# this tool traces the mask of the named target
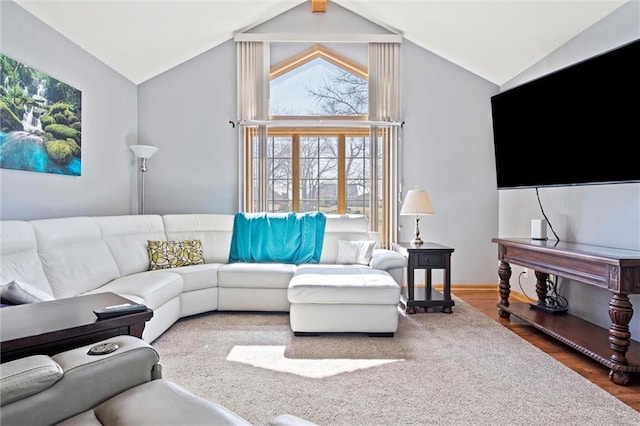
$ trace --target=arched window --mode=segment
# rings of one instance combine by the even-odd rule
[[[274,119],[280,119],[298,117],[321,117],[329,119],[342,117],[357,118],[366,118],[368,114],[368,77],[366,68],[319,45],[318,45],[273,67],[270,74],[270,116]]]

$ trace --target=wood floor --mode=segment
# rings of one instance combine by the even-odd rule
[[[499,317],[496,305],[499,300],[498,289],[481,289],[457,288],[453,286],[452,293],[456,296],[492,318],[568,367],[572,369],[604,390],[608,392],[636,410],[640,412],[640,374],[633,374],[630,385],[620,386],[612,383],[608,377],[609,369],[599,363],[568,346],[552,338],[515,318],[508,320]]]

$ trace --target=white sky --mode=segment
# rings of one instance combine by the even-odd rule
[[[307,93],[309,87],[316,87],[324,80],[331,75],[337,67],[330,63],[322,59],[317,58],[271,81],[270,92],[270,109],[275,106],[279,108],[274,115],[314,115],[323,114],[316,107],[314,98]],[[283,113],[282,109],[286,105]]]

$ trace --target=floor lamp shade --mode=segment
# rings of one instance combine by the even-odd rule
[[[128,147],[131,149],[131,150],[139,160],[140,183],[139,202],[140,210],[140,214],[144,214],[144,176],[148,169],[147,167],[146,160],[154,155],[158,151],[158,147],[147,145],[132,145]]]
[[[429,197],[425,190],[419,189],[412,189],[414,190],[409,190],[406,196],[401,210],[400,215],[415,215],[415,226],[414,239],[410,242],[415,245],[421,245],[423,242],[420,237],[419,225],[420,215],[431,215],[435,213],[433,206]]]

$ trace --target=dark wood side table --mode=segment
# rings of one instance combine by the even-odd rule
[[[114,293],[101,293],[43,302],[0,308],[0,338],[1,362],[36,354],[51,355],[119,335],[131,335],[141,338],[146,322],[153,317],[153,312],[150,308],[145,311],[106,319],[98,320],[93,311],[104,307],[133,302]]]
[[[415,246],[410,243],[392,243],[392,249],[404,255],[408,260],[407,271],[407,291],[401,295],[401,303],[404,307],[406,312],[410,314],[415,313],[415,306],[424,307],[428,309],[440,306],[443,313],[452,313],[452,308],[455,304],[451,297],[451,255],[455,249],[434,243],[426,242],[419,246]],[[424,300],[416,300],[414,284],[415,269],[425,269],[425,285]],[[440,292],[432,288],[432,278],[431,271],[434,269],[443,269],[443,291]]]

